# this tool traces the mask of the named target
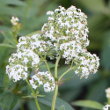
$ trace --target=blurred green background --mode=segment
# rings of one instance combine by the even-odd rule
[[[104,104],[106,102],[105,89],[110,86],[110,0],[0,0],[0,110],[36,110],[35,106],[32,100],[23,98],[21,97],[27,93],[26,85],[24,88],[25,83],[21,82],[16,84],[10,81],[5,73],[5,66],[7,65],[8,59],[11,54],[15,50],[14,46],[16,45],[13,38],[11,31],[12,30],[12,26],[10,22],[10,20],[12,16],[16,16],[19,18],[22,25],[22,28],[18,35],[18,37],[24,35],[25,35],[38,30],[41,29],[42,26],[47,20],[46,12],[49,10],[53,10],[59,6],[60,5],[65,6],[63,7],[67,8],[72,5],[74,5],[78,8],[79,8],[88,15],[88,25],[90,33],[89,32],[90,45],[87,49],[92,53],[96,53],[100,58],[100,66],[99,70],[96,74],[92,75],[87,79],[81,79],[75,75],[71,72],[69,77],[72,77],[71,80],[67,81],[60,86],[59,95],[60,97],[66,101],[71,104],[72,102],[83,99],[87,99],[94,100],[100,102]],[[81,108],[73,106],[76,110],[93,110],[91,109]],[[65,66],[63,64],[59,70],[63,71],[65,70]],[[45,106],[42,110],[49,110],[49,106]],[[43,108],[44,104],[41,103]]]

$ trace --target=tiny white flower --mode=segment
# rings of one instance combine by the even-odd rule
[[[52,75],[47,71],[45,72],[39,72],[31,77],[31,80],[29,81],[32,87],[32,88],[36,89],[38,87],[43,86],[45,92],[50,92],[54,90],[55,88],[55,81]]]
[[[53,15],[55,13],[53,11],[49,11],[48,10],[47,15]]]
[[[104,110],[109,110],[110,106],[109,104],[108,104],[104,106],[103,109]]]
[[[49,19],[50,21],[55,19],[52,17],[48,17],[48,21]]]
[[[26,67],[22,65],[18,65],[20,64],[16,65],[7,65],[6,68],[6,73],[8,74],[9,78],[13,80],[14,82],[18,81],[22,79],[25,80],[28,76],[27,67]]]
[[[110,88],[108,88],[104,91],[106,92],[106,97],[109,98],[110,98]]]
[[[19,18],[12,16],[11,21],[12,25],[17,25],[19,21]]]

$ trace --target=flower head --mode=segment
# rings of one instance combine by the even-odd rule
[[[20,80],[26,80],[28,77],[31,78],[30,81],[29,81],[32,87],[32,88],[36,89],[38,87],[42,85],[44,89],[45,92],[49,92],[54,90],[55,86],[55,81],[53,76],[48,72],[41,72],[39,71],[36,75],[34,72],[34,74],[29,71],[30,67],[31,68],[33,72],[34,71],[39,69],[40,63],[41,62],[40,57],[44,56],[48,53],[49,45],[51,45],[51,43],[47,41],[47,42],[41,38],[41,34],[35,34],[31,36],[24,36],[20,37],[19,41],[17,45],[17,49],[16,53],[13,53],[9,59],[9,65],[7,65],[6,70],[7,75],[8,73],[9,78],[16,82]]]
[[[11,79],[15,82],[16,82],[22,79],[25,80],[28,76],[28,68],[25,66],[18,64],[16,65],[7,65],[6,68],[6,72],[8,75],[10,79]]]
[[[76,74],[80,74],[82,76],[80,77],[85,77],[87,78],[90,73],[96,73],[99,66],[99,59],[94,53],[93,55],[88,52],[87,49],[88,44],[89,46],[88,33],[87,21],[87,17],[79,8],[78,10],[75,6],[71,6],[71,7],[67,9],[63,8],[65,7],[59,6],[59,8],[52,11],[47,12],[48,18],[48,22],[43,25],[42,30],[42,36],[47,41],[51,42],[53,49],[54,52],[53,57],[59,55],[60,55],[65,59],[65,63],[68,64],[72,62],[78,67],[76,71],[75,72]]]
[[[80,10],[73,6],[72,6],[66,10],[64,7],[59,6],[59,8],[54,11],[50,11],[46,13],[49,15],[48,20],[48,22],[44,24],[43,28],[42,26],[42,30],[44,33],[44,37],[48,38],[52,41],[59,41],[57,42],[61,41],[63,42],[68,41],[74,40],[78,43],[80,43],[84,46],[86,47],[88,43],[86,43],[88,39],[87,40],[88,35],[86,34],[88,34],[87,21],[87,16]],[[63,39],[65,41],[62,41]]]
[[[14,26],[18,24],[19,20],[19,18],[12,16],[11,20],[10,20],[12,24],[13,26],[14,24]]]
[[[94,54],[92,54],[87,51],[87,47],[89,44],[88,36],[87,17],[81,10],[76,8],[75,6],[71,6],[70,8],[66,9],[64,7],[60,6],[58,8],[53,11],[49,11],[47,12],[48,18],[48,22],[44,24],[41,30],[41,32],[39,32],[30,36],[24,36],[20,37],[20,38],[17,45],[17,49],[16,53],[12,54],[10,58],[9,59],[9,64],[6,69],[6,71],[10,78],[16,81],[23,79],[26,79],[27,77],[31,77],[30,82],[31,86],[35,89],[39,87],[39,86],[43,86],[45,92],[49,92],[54,90],[55,86],[55,82],[53,76],[48,72],[40,72],[39,70],[39,66],[42,61],[43,58],[49,57],[51,59],[55,59],[58,55],[62,56],[60,57],[65,59],[65,63],[68,64],[72,63],[73,65],[71,66],[75,66],[78,68],[75,70],[75,74],[77,74],[81,76],[81,77],[85,77],[87,78],[89,74],[94,73],[96,73],[99,66],[99,58]],[[18,23],[19,19],[15,17],[12,17],[11,21],[14,26]],[[29,72],[29,68],[33,69],[31,70],[37,69],[38,73],[33,75],[32,73],[28,74]]]
[[[98,69],[99,65],[99,58],[94,54],[88,53],[90,52],[87,52],[83,53],[83,55],[77,56],[74,60],[75,63],[78,67],[75,72],[75,74],[81,74],[81,77],[83,77],[87,78],[89,74],[94,73],[96,73]]]
[[[43,36],[46,40],[50,41],[53,45],[54,51],[56,51],[56,55],[57,54],[59,50],[61,54],[62,52],[62,57],[66,59],[67,62],[71,61],[72,59],[80,53],[84,51],[87,46],[89,45],[88,34],[87,20],[87,16],[79,9],[78,9],[74,6],[72,6],[66,10],[64,7],[60,6],[59,7],[59,8],[52,11],[47,12],[48,16],[49,14],[48,21],[48,22],[43,25],[42,30]]]
[[[43,86],[45,92],[50,92],[54,90],[55,86],[55,81],[52,75],[47,71],[48,72],[38,72],[37,74],[33,75],[30,81],[29,81],[31,85],[33,88],[34,89],[38,88],[39,86]]]

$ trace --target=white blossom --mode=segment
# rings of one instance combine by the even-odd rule
[[[75,63],[78,67],[75,72],[77,75],[78,73],[82,75],[80,76],[83,77],[87,78],[89,74],[94,73],[96,73],[98,69],[99,65],[99,58],[94,54],[88,53],[90,52],[87,52],[83,53],[83,55],[77,56],[74,60]]]
[[[39,72],[32,76],[31,79],[32,80],[29,80],[30,83],[33,89],[37,89],[39,86],[43,86],[45,92],[50,92],[54,90],[55,86],[55,81],[52,75],[47,71],[48,72]]]
[[[63,43],[60,45],[60,50],[63,51],[63,56],[62,54],[63,58],[67,59],[66,60],[66,63],[69,63],[73,58],[77,57],[79,53],[81,53],[85,52],[85,49],[82,49],[82,46],[76,42],[74,41],[69,41],[71,42]]]
[[[53,57],[57,57],[55,56],[60,55],[65,59],[65,63],[68,64],[72,62],[73,60],[75,66],[77,66],[77,68],[75,72],[76,74],[80,74],[82,76],[80,77],[85,77],[87,78],[89,74],[94,73],[96,73],[99,66],[99,59],[94,53],[93,55],[88,52],[87,49],[86,49],[89,44],[88,33],[87,21],[87,17],[81,10],[76,8],[75,6],[71,6],[71,7],[67,9],[63,8],[65,7],[59,6],[59,8],[54,11],[53,10],[51,15],[51,13],[49,14],[48,12],[49,17],[48,22],[44,24],[41,30],[43,34],[42,34],[43,36],[42,37],[48,41],[51,42],[51,46],[53,50]]]
[[[103,109],[104,110],[109,110],[110,106],[109,104],[108,104],[104,106]]]
[[[87,36],[88,31],[87,24],[87,19],[86,21],[87,16],[82,12],[81,11],[79,12],[77,8],[73,6],[72,6],[66,10],[64,7],[59,6],[58,10],[57,8],[54,12],[51,12],[54,14],[48,14],[50,15],[48,21],[48,22],[47,24],[46,22],[42,28],[43,33],[44,31],[44,36],[51,39],[52,40],[56,41],[60,38],[65,35],[65,31],[67,39],[69,34],[69,37],[71,37],[71,39],[75,39],[77,35],[79,39],[76,40],[82,40],[83,36],[85,36],[83,37]],[[83,40],[85,41],[84,44],[86,42],[86,38]],[[59,33],[58,35],[56,32],[57,30]],[[51,34],[54,37],[50,37]],[[71,30],[75,29],[74,30],[74,31]],[[76,33],[78,34],[73,34]],[[45,33],[46,31],[46,35]]]
[[[6,68],[6,73],[8,74],[9,78],[13,80],[14,82],[18,81],[22,79],[25,80],[28,76],[28,68],[22,65],[18,64],[16,65],[7,65]]]
[[[54,11],[52,11],[52,14],[48,14],[49,16],[48,22],[44,24],[42,28],[43,36],[46,40],[50,41],[53,45],[50,46],[53,46],[54,50],[56,53],[57,54],[59,50],[60,50],[62,54],[63,52],[62,57],[66,59],[66,62],[70,62],[73,58],[83,51],[89,44],[88,35],[87,20],[87,16],[82,12],[74,6],[72,6],[66,10],[64,7],[60,6],[59,7],[59,8]],[[73,55],[70,55],[71,54]]]
[[[10,20],[12,24],[13,26],[14,24],[14,26],[18,24],[19,20],[19,18],[12,16],[11,20]]]
[[[36,54],[34,53],[36,52],[32,52],[34,51],[27,49],[23,49],[25,50],[19,51],[16,53],[12,54],[10,58],[9,59],[9,63],[12,64],[12,63],[16,65],[17,64],[25,65],[25,66],[29,65],[33,67],[37,67],[38,63],[39,65],[40,60],[39,56]]]
[[[87,21],[87,17],[81,10],[76,8],[75,6],[71,6],[71,7],[67,9],[63,8],[65,7],[59,6],[59,8],[54,10],[55,11],[49,11],[48,10],[47,15],[49,15],[48,20],[48,22],[44,24],[41,30],[41,31],[36,34],[25,36],[20,37],[18,42],[17,47],[16,53],[13,53],[9,59],[9,64],[6,68],[6,73],[8,74],[9,78],[14,80],[15,82],[20,80],[23,79],[23,80],[27,78],[27,77],[31,77],[30,82],[31,85],[33,89],[35,89],[41,86],[43,87],[45,92],[49,92],[54,90],[55,86],[55,80],[53,76],[47,71],[48,72],[43,72],[37,71],[39,72],[33,75],[30,73],[29,75],[29,67],[33,70],[37,69],[38,70],[39,70],[39,66],[42,61],[43,56],[44,58],[48,57],[51,59],[55,59],[58,55],[62,56],[60,57],[65,59],[65,63],[68,64],[72,62],[73,62],[74,66],[77,66],[77,68],[74,73],[86,78],[87,78],[89,74],[96,73],[99,66],[99,58],[94,54],[89,53],[87,50],[87,46],[89,45],[88,32]],[[15,17],[12,17],[11,21],[14,26],[18,23],[19,19]]]
[[[49,11],[48,10],[47,15],[53,15],[55,13],[53,11]]]
[[[106,92],[106,97],[109,98],[110,98],[110,88],[108,88],[104,91]]]
[[[51,42],[47,41],[47,42],[43,40],[42,41],[42,37],[41,34],[35,34],[31,36],[24,36],[20,37],[19,42],[17,45],[18,51],[20,51],[24,50],[29,49],[33,51],[37,54],[40,54],[41,55],[42,53],[43,55],[48,53],[47,52],[51,47]]]

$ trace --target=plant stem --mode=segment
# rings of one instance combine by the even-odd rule
[[[59,81],[72,69],[70,68],[66,71],[59,77]]]
[[[58,93],[58,84],[56,82],[56,84],[53,97],[52,102],[51,110],[55,110],[56,101]],[[55,78],[57,81],[58,71],[58,64],[60,60],[61,57],[60,56],[58,57],[57,58],[55,65]]]
[[[108,104],[110,104],[110,99],[108,97]]]
[[[52,103],[52,105],[51,110],[55,110],[56,100],[58,93],[58,85],[56,85],[53,98]]]
[[[37,97],[35,99],[36,106],[38,110],[42,110],[40,108],[40,105],[39,105]]]
[[[60,60],[60,56],[59,56],[56,61],[55,66],[55,78],[57,78],[58,72],[58,64]]]
[[[49,72],[51,75],[51,72],[48,64],[46,60],[44,61]]]
[[[36,106],[38,110],[42,110],[40,108],[40,106],[38,102],[37,96],[36,96],[34,91],[31,86],[28,80],[26,80],[27,83],[31,90],[33,96],[35,100]]]
[[[71,67],[60,76],[58,80],[59,81],[70,71],[77,68],[77,66],[73,66],[75,67]]]

